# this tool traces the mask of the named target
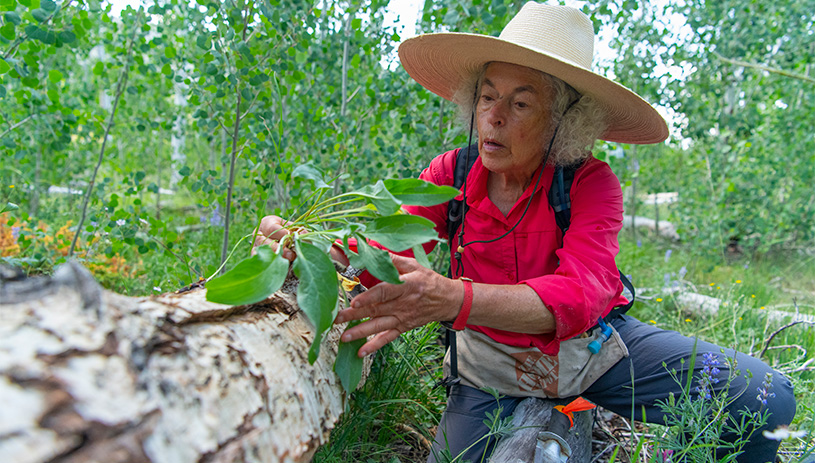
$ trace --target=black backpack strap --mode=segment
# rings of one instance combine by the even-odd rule
[[[556,166],[551,187],[549,191],[549,202],[554,211],[556,223],[564,235],[569,228],[570,224],[570,211],[571,207],[570,196],[570,189],[574,179],[574,175],[576,171],[583,163],[565,166]]]
[[[570,200],[570,189],[573,182],[575,173],[580,167],[582,163],[566,166],[557,166],[554,173],[552,185],[549,192],[549,198],[550,204],[554,211],[556,222],[562,233],[564,235],[569,228],[571,215],[570,214],[571,203]],[[635,290],[633,285],[626,275],[617,269],[620,275],[620,279],[625,288],[631,293],[631,297],[629,301],[626,305],[615,307],[606,318],[606,321],[621,315],[628,311],[633,305],[635,298]]]
[[[627,312],[633,305],[636,296],[634,286],[626,275],[619,270],[620,275],[620,279],[625,288],[631,293],[631,297],[628,303],[622,306],[615,307],[609,315],[619,316]]]
[[[450,374],[438,382],[436,386],[444,386],[449,397],[451,387],[461,381],[458,375],[456,340],[456,334],[450,322],[443,322],[442,325],[447,329],[445,335],[445,344],[450,353]],[[479,154],[477,143],[469,146],[460,148],[456,156],[456,162],[454,172],[454,187],[460,189],[463,185],[467,176]],[[465,205],[463,201],[454,199],[449,200],[447,225],[448,235],[448,241],[452,248],[454,241],[454,237],[462,222]],[[452,267],[448,272],[448,277],[452,278]]]
[[[454,172],[454,187],[460,189],[463,185],[467,176],[479,154],[477,143],[467,147],[463,147],[458,150]],[[463,201],[454,199],[449,200],[448,207],[448,218],[447,222],[448,236],[449,243],[452,246],[454,236],[461,224],[465,205]]]

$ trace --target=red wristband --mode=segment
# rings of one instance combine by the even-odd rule
[[[459,331],[465,329],[467,320],[469,317],[472,306],[473,297],[472,280],[468,278],[462,277],[459,279],[463,282],[464,288],[464,298],[461,309],[452,326],[453,330]]]

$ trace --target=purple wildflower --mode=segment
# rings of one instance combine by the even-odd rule
[[[757,390],[759,394],[757,396],[757,400],[761,402],[765,407],[767,404],[767,399],[775,397],[776,393],[771,392],[772,386],[772,373],[766,373],[765,378],[762,383],[762,386],[758,387]]]
[[[669,249],[665,252],[664,261],[667,263],[669,260],[672,254],[672,249]]]
[[[16,226],[12,227],[12,236],[16,239],[19,237],[20,231],[21,228],[19,226]]]
[[[699,399],[710,399],[711,397],[712,385],[719,383],[720,379],[716,377],[721,373],[719,367],[720,362],[717,354],[710,352],[706,352],[702,354],[703,363],[703,367],[696,390],[699,394]]]
[[[671,275],[667,273],[665,273],[664,276],[664,284],[666,287],[670,286],[671,282]]]
[[[642,243],[641,239],[638,239],[636,243],[637,247],[642,247]]]
[[[216,206],[209,220],[210,225],[219,227],[224,225],[224,220],[221,213],[220,209],[220,204],[216,204]]]
[[[687,270],[685,266],[682,266],[679,271],[678,274],[680,279],[683,279],[686,274],[687,274]]]

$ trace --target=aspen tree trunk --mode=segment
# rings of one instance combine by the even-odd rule
[[[6,268],[0,268],[0,461],[21,463],[36,462],[308,462],[318,446],[324,443],[347,403],[333,368],[341,327],[332,328],[314,365],[308,364],[307,355],[314,329],[298,309],[294,293],[279,292],[263,302],[249,306],[230,307],[205,301],[205,289],[143,298],[131,298],[102,290],[83,267],[72,262],[59,268],[53,277],[21,278]]]

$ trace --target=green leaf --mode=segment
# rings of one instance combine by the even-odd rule
[[[38,9],[31,10],[31,13],[35,20],[36,20],[41,23],[47,20],[49,16],[48,12],[41,8],[36,8]]]
[[[7,40],[11,41],[15,39],[16,35],[15,26],[11,23],[7,23],[0,28],[0,35]]]
[[[48,73],[48,78],[50,82],[56,83],[60,82],[63,78],[63,74],[60,71],[56,70],[50,70]]]
[[[200,48],[205,50],[209,50],[211,47],[212,43],[209,34],[200,34],[196,39],[196,45]]]
[[[424,266],[425,268],[432,269],[432,266],[422,245],[417,245],[412,247],[413,253],[414,253],[414,257],[420,265]]]
[[[423,217],[408,215],[398,215],[394,216],[381,217],[368,224],[364,236],[377,242],[394,252],[400,252],[433,240],[439,240],[438,234],[433,228],[433,223]]]
[[[180,169],[178,173],[182,176],[186,177],[190,175],[191,173],[191,169],[190,167],[185,165]]]
[[[60,40],[64,43],[68,44],[73,43],[76,39],[76,35],[73,31],[63,30],[65,31],[61,31],[58,35]]]
[[[40,8],[41,8],[46,11],[51,12],[55,11],[56,7],[56,3],[52,0],[40,0]]]
[[[232,305],[243,305],[255,303],[265,299],[279,289],[282,285],[288,272],[288,261],[273,252],[270,246],[259,246],[255,255],[240,262],[231,270],[225,274],[210,281],[206,284],[207,292],[206,297],[208,301]]]
[[[390,215],[396,213],[399,209],[401,204],[386,188],[382,180],[380,180],[374,185],[370,185],[355,193],[364,197],[372,204],[376,207],[378,212],[383,215]]]
[[[334,365],[334,370],[340,379],[342,386],[346,393],[352,392],[359,384],[362,377],[363,365],[364,360],[356,355],[367,339],[363,338],[349,343],[340,342],[337,355]],[[356,320],[349,323],[347,329],[357,325],[362,321]]]
[[[1,214],[7,211],[17,210],[19,207],[18,205],[10,202],[7,202],[5,206],[0,207],[0,214]]]
[[[305,163],[297,166],[292,173],[292,178],[303,178],[314,181],[315,188],[329,188],[329,185],[326,184],[324,180],[324,173],[318,168],[311,163]]]
[[[20,25],[21,21],[21,20],[20,16],[15,12],[13,11],[9,11],[3,14],[6,22],[11,23],[15,26]]]
[[[11,68],[11,66],[2,58],[0,58],[0,75],[7,73]]]
[[[297,294],[297,303],[315,327],[315,338],[309,354],[309,362],[313,364],[319,353],[319,344],[323,333],[331,327],[334,319],[338,300],[338,279],[336,270],[328,255],[314,245],[297,239],[294,244],[297,255],[293,265],[294,274],[299,278],[299,284]]]
[[[366,242],[365,238],[357,235],[357,247],[358,255],[348,251],[348,257],[350,264],[356,268],[362,269],[366,269],[376,278],[387,283],[398,284],[402,283],[399,279],[399,274],[392,261],[390,255],[387,251],[372,247]]]
[[[176,55],[176,51],[174,47],[170,46],[166,46],[164,50],[164,54],[166,58],[171,59],[175,57]]]
[[[97,75],[101,75],[104,71],[104,64],[100,61],[98,61],[94,66],[92,69],[93,74]]]
[[[450,186],[441,186],[419,179],[389,179],[384,181],[385,186],[392,195],[404,204],[424,206],[431,206],[449,201],[461,193],[460,191]]]
[[[255,61],[255,58],[250,49],[244,42],[242,42],[238,44],[237,48],[240,53],[248,60],[252,63],[256,62]]]

